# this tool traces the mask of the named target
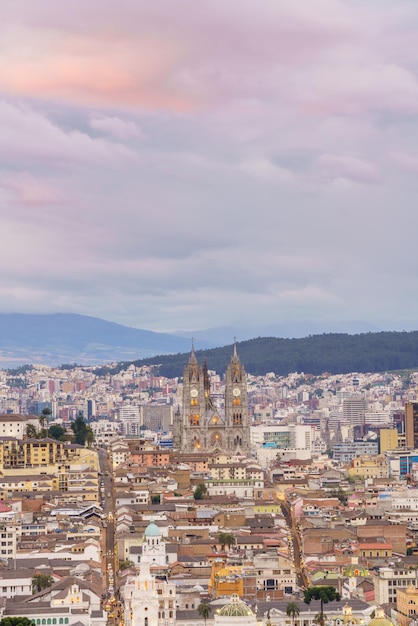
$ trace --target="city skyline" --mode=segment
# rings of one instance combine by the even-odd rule
[[[19,0],[1,6],[0,119],[2,123],[0,183],[2,245],[0,251],[0,312],[44,313],[71,312],[95,316],[129,326],[163,332],[204,329],[221,326],[255,328],[290,323],[334,324],[357,321],[381,330],[415,330],[416,244],[415,180],[418,169],[417,131],[418,95],[415,45],[418,11],[412,1],[372,0],[365,4],[343,0],[293,1],[268,0],[261,5],[246,0],[204,3],[127,0],[117,4],[94,0],[66,9],[49,0],[32,3]]]

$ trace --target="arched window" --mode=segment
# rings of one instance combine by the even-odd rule
[[[144,626],[148,626],[148,617],[145,617],[144,622]]]

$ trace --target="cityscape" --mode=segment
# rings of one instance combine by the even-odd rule
[[[418,3],[410,0],[118,0],[89,0],[68,3],[55,0],[1,0],[0,13],[0,626],[418,626],[418,245],[417,177],[418,167]]]
[[[0,482],[2,542],[0,548],[0,617],[24,616],[35,626],[46,624],[148,626],[242,624],[313,626],[412,624],[418,600],[418,371],[313,376],[299,371],[281,377],[272,372],[262,376],[248,375],[235,343],[225,372],[214,372],[206,362],[200,363],[193,349],[185,360],[183,376],[170,379],[159,376],[158,367],[130,365],[115,375],[98,366],[29,366],[0,372]],[[329,594],[323,606],[318,589]]]

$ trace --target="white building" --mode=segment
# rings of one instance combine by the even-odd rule
[[[157,581],[150,571],[150,562],[144,554],[141,558],[139,573],[135,576],[129,577],[123,590],[124,614],[124,626],[174,626],[176,622],[176,591],[175,584],[162,581]]]
[[[143,541],[141,563],[143,558],[152,565],[158,565],[163,566],[167,564],[166,548],[161,531],[155,523],[151,519],[151,523],[145,529]]]

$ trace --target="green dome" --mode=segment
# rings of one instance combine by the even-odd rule
[[[343,574],[344,576],[351,577],[365,577],[369,576],[369,570],[366,568],[362,566],[357,563],[351,563],[344,569]]]
[[[393,626],[393,624],[390,620],[385,617],[385,614],[382,608],[378,607],[375,611],[375,617],[370,620],[368,626]]]
[[[150,523],[145,530],[144,535],[144,537],[161,537],[162,534],[160,530],[156,524],[152,521]]]
[[[218,615],[226,616],[231,617],[239,617],[254,616],[253,612],[247,604],[241,600],[237,594],[233,594],[231,597],[231,601],[218,610]]]

